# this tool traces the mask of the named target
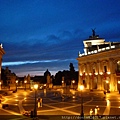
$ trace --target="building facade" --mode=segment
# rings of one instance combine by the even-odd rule
[[[5,53],[5,52],[3,48],[2,43],[0,46],[0,81],[1,79],[1,71],[2,61],[2,57]]]
[[[91,90],[95,89],[98,90],[115,91],[120,91],[120,42],[105,42],[105,39],[101,38],[99,38],[99,35],[95,35],[95,30],[92,30],[93,34],[87,39],[83,41],[84,45],[84,53],[82,54],[79,53],[77,60],[78,60],[79,77],[78,86],[82,84],[84,85],[86,89],[90,89]]]

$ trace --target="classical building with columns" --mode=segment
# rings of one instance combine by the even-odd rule
[[[100,36],[95,34],[95,30],[92,30],[93,34],[89,37],[90,38],[83,41],[84,47],[84,53],[80,54],[80,52],[77,59],[78,61],[79,77],[78,86],[82,84],[84,85],[86,89],[95,90],[93,89],[99,90],[114,91],[120,91],[120,42],[106,42],[105,39],[98,37]]]

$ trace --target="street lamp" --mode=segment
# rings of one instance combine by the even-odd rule
[[[120,81],[118,81],[118,84],[120,84]]]
[[[72,88],[74,89],[75,80],[72,80]]]
[[[83,101],[82,92],[84,88],[84,86],[82,85],[79,86],[81,93],[81,109],[80,120],[84,120],[84,116],[83,107]]]
[[[34,117],[38,116],[37,115],[37,111],[36,104],[37,106],[36,99],[36,93],[38,88],[38,84],[34,84],[35,95],[35,99],[34,112]]]
[[[108,79],[107,81],[106,79],[106,83],[109,83]]]
[[[75,81],[75,80],[73,80],[72,82],[74,85]]]
[[[17,88],[18,80],[16,80],[16,90],[17,92]]]
[[[62,82],[62,86],[64,89],[65,85],[64,80],[60,81]]]
[[[25,85],[25,89],[26,91],[26,86],[27,80],[24,81]]]

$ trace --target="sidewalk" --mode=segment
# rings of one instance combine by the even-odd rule
[[[96,89],[92,90],[87,89],[83,90],[83,92],[86,91],[84,92],[95,93],[103,93],[105,91],[101,90],[94,90]],[[109,93],[105,93],[107,94],[120,96],[119,92],[117,91],[113,91]]]

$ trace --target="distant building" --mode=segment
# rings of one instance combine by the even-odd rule
[[[52,88],[53,84],[52,83],[51,73],[47,70],[49,69],[47,69],[44,74],[44,76],[46,83],[46,87],[48,88]]]
[[[16,88],[16,82],[17,78],[16,74],[11,72],[12,71],[8,69],[10,68],[6,67],[6,69],[4,71],[4,76],[6,76],[6,79],[3,81],[5,84],[5,80],[7,82],[7,86],[8,86],[10,90],[15,90]]]
[[[5,52],[3,48],[1,43],[0,48],[0,81],[1,79],[1,69],[2,61],[2,57],[5,53]]]
[[[84,53],[82,54],[79,53],[77,60],[78,60],[79,78],[78,87],[81,83],[82,84],[88,89],[93,90],[93,89],[111,91],[120,91],[120,42],[105,42],[105,39],[101,38],[99,38],[99,35],[95,35],[95,30],[92,30],[93,32],[92,36],[88,37],[90,38],[83,41],[84,45]]]
[[[41,84],[45,83],[44,82],[44,76],[35,76],[31,78],[33,79],[32,80],[35,82],[39,82]]]

